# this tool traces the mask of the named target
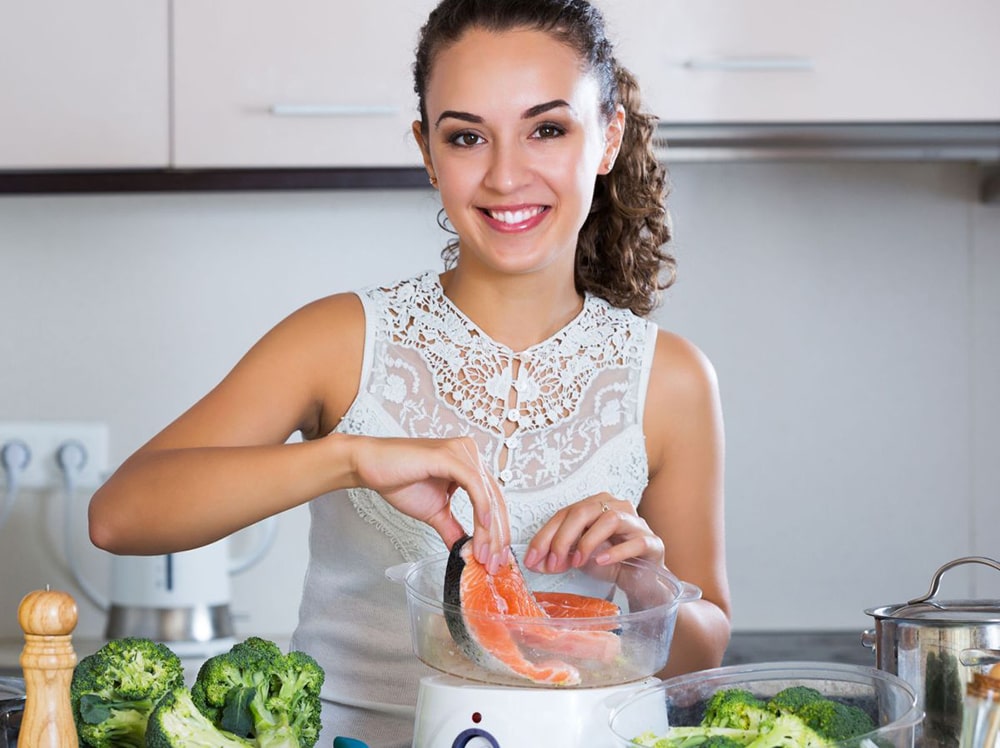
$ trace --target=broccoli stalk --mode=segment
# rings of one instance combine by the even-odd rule
[[[185,687],[177,687],[162,697],[149,718],[145,747],[150,748],[252,748],[256,743],[223,731],[216,727],[211,720],[201,713],[193,702],[190,692]]]
[[[231,647],[229,652],[214,656],[202,664],[192,690],[193,703],[218,727],[241,737],[253,739],[260,748],[311,748],[318,740],[321,722],[319,693],[324,679],[323,671],[313,658],[303,652],[294,652],[284,655],[274,643],[257,637],[251,637]]]
[[[82,659],[75,668],[70,688],[71,707],[81,746],[96,748],[143,748],[149,715],[163,694],[184,682],[183,667],[178,657],[165,646],[144,638],[128,637],[110,641],[95,653]]]

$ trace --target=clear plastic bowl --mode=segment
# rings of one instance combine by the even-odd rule
[[[674,575],[647,562],[635,559],[606,567],[589,565],[560,574],[540,574],[524,569],[525,580],[533,591],[570,592],[614,601],[622,611],[619,615],[596,618],[536,618],[504,616],[499,619],[516,637],[520,657],[541,667],[555,660],[573,667],[579,674],[579,681],[561,687],[604,687],[637,681],[656,673],[666,664],[679,604],[700,598],[701,592],[696,586],[680,581]],[[386,572],[389,577],[403,582],[406,591],[414,653],[426,664],[445,673],[487,684],[523,687],[551,687],[555,684],[537,682],[508,670],[502,662],[474,661],[463,651],[450,632],[446,617],[458,617],[473,625],[497,622],[497,616],[480,614],[443,603],[444,583],[448,554],[444,552]],[[597,639],[612,637],[613,650],[600,660],[565,652],[534,646],[518,634],[522,631],[533,632],[535,640],[566,642],[577,632],[597,632]],[[515,556],[522,558],[525,547],[514,547]]]
[[[916,727],[923,718],[915,689],[897,676],[874,668],[822,662],[777,662],[723,667],[675,677],[636,692],[611,712],[610,727],[619,748],[639,748],[634,739],[648,731],[662,737],[670,726],[691,726],[700,723],[706,701],[718,690],[736,687],[748,690],[760,698],[767,699],[786,687],[799,685],[811,687],[830,697],[856,705],[868,711],[879,727],[867,736],[878,747],[913,748]],[[850,744],[859,745],[856,738]]]

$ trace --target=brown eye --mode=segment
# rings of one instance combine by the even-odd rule
[[[471,147],[479,144],[484,141],[478,134],[470,131],[463,131],[453,135],[449,139],[449,143],[462,147]]]
[[[565,130],[557,125],[548,123],[539,126],[536,130],[536,137],[543,139],[553,138],[558,137],[564,134]]]

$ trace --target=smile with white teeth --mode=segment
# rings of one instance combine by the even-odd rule
[[[529,208],[521,209],[514,211],[500,211],[486,210],[485,212],[492,218],[503,223],[512,225],[521,223],[530,219],[536,216],[542,212],[544,208],[539,206]]]

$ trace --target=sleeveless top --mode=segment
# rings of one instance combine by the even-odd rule
[[[512,543],[526,543],[556,510],[602,491],[637,505],[649,479],[641,417],[656,336],[656,325],[588,294],[581,312],[555,335],[519,353],[489,338],[446,297],[436,273],[430,271],[393,285],[360,291],[366,321],[364,358],[358,395],[335,432],[388,437],[473,437],[487,466],[499,478],[509,510]],[[410,745],[419,678],[434,673],[413,655],[404,588],[385,577],[386,568],[447,550],[432,528],[397,511],[372,490],[356,488],[329,493],[310,501],[309,559],[297,626],[290,646],[311,654],[324,668],[324,730],[318,745],[329,745],[336,735],[364,740],[373,748]],[[453,513],[471,531],[471,503],[461,489],[453,496]]]

